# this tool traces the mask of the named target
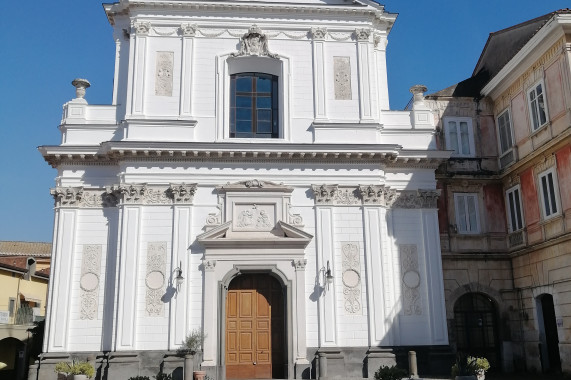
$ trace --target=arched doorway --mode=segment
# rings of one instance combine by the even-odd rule
[[[539,327],[540,346],[541,360],[543,372],[561,372],[561,363],[559,349],[559,344],[553,297],[551,294],[541,294],[537,299],[538,329]]]
[[[481,293],[467,293],[457,300],[454,307],[454,314],[457,351],[465,353],[474,356],[483,357],[487,358],[493,368],[500,368],[500,363],[497,324],[497,314],[495,304],[489,297]]]
[[[286,324],[283,289],[278,280],[269,274],[252,274],[241,275],[232,280],[228,288],[226,300],[226,315],[225,330],[226,346],[225,351],[226,379],[279,378],[284,378],[287,360],[285,338]]]

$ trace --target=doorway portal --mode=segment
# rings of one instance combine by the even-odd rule
[[[286,324],[283,289],[277,279],[267,274],[243,274],[233,279],[229,286],[226,301],[226,379],[255,379],[284,378],[286,362],[285,338]]]
[[[538,323],[540,339],[540,348],[542,368],[543,372],[561,372],[561,363],[559,349],[559,344],[553,297],[551,294],[542,294],[537,299]]]
[[[497,316],[495,304],[490,298],[483,294],[479,293],[468,293],[459,298],[455,303],[454,310],[455,327],[457,347],[457,351],[465,353],[473,356],[486,357],[492,367],[496,368],[500,367],[497,325]]]

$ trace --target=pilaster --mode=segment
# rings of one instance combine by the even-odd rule
[[[219,296],[218,292],[222,290],[217,285],[215,272],[216,260],[202,260],[202,266],[204,273],[204,279],[203,292],[204,296],[203,317],[203,331],[209,338],[204,340],[203,355],[203,361],[200,367],[215,367],[217,364],[216,355],[218,338],[217,340],[218,312],[218,302]]]
[[[362,122],[373,122],[372,110],[373,108],[370,81],[371,83],[370,64],[370,54],[371,45],[370,43],[371,29],[356,29],[355,32],[357,39],[357,55],[359,74],[358,72],[359,92],[360,120]]]
[[[295,360],[295,366],[296,378],[301,378],[301,375],[305,369],[309,367],[309,361],[307,360],[306,327],[305,296],[305,271],[307,260],[305,259],[301,259],[297,260],[294,260],[293,264],[295,268],[295,309],[292,314],[296,316],[293,319],[294,324],[293,329],[296,334],[294,337],[294,346],[296,347]]]
[[[149,22],[135,22],[132,26],[130,35],[131,41],[130,57],[133,59],[129,66],[128,92],[127,97],[128,108],[130,116],[142,116],[144,113],[144,98],[145,70],[147,43],[148,34],[151,26]]]
[[[325,55],[325,38],[327,33],[327,29],[323,27],[311,28],[313,56],[313,73],[314,95],[314,120],[327,120],[326,105],[326,94],[325,67],[324,57]]]
[[[378,105],[379,111],[390,110],[389,99],[388,85],[387,72],[386,55],[387,37],[384,35],[374,35],[374,52],[376,68],[377,83]]]
[[[181,118],[192,118],[193,109],[192,108],[192,100],[193,60],[194,38],[196,33],[197,27],[195,24],[182,24],[180,29],[182,33],[182,55],[180,95],[179,113]]]

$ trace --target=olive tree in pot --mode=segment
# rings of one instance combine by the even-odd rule
[[[181,346],[178,351],[178,355],[184,356],[184,380],[192,380],[191,374],[198,373],[193,376],[204,377],[203,371],[194,371],[194,355],[202,349],[203,343],[206,336],[200,329],[194,329],[189,333],[183,341]]]

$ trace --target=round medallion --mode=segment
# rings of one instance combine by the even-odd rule
[[[158,289],[162,287],[164,283],[164,275],[162,272],[158,271],[153,271],[149,273],[148,273],[146,277],[146,284],[149,288],[154,290]]]
[[[418,272],[413,270],[404,273],[403,277],[403,281],[405,285],[409,288],[417,288],[420,284],[420,276]]]
[[[92,272],[88,272],[83,275],[82,276],[80,280],[80,286],[84,291],[91,292],[95,290],[98,286],[99,282],[99,278],[96,274]]]
[[[360,281],[360,277],[359,273],[355,270],[353,269],[349,269],[344,272],[342,276],[342,280],[345,286],[350,287],[348,288],[353,288],[359,285]]]

